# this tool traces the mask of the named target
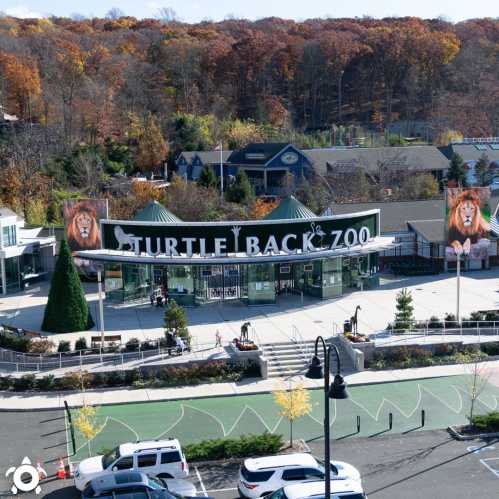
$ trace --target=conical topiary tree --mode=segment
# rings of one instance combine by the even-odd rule
[[[48,300],[45,310],[43,322],[41,328],[42,330],[55,333],[60,333],[80,331],[91,329],[94,325],[84,293],[67,241],[63,240],[61,243],[60,250],[51,284]]]
[[[413,304],[413,299],[411,293],[405,287],[397,294],[396,299],[396,305],[395,322],[394,327],[397,329],[407,329],[411,328],[414,324],[415,319],[413,313],[414,309]]]

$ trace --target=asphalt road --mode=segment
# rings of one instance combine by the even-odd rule
[[[468,499],[472,497],[498,497],[499,485],[499,439],[488,442],[475,441],[469,442],[454,441],[445,431],[422,431],[401,435],[351,439],[332,442],[332,458],[350,462],[359,468],[362,474],[364,487],[369,499]],[[217,463],[199,465],[191,464],[191,480],[196,484],[200,495],[207,495],[220,499],[232,499],[238,497],[236,488],[238,468],[238,462],[228,462],[223,464]],[[42,497],[46,499],[76,499],[80,497],[70,480],[60,481],[54,480],[48,483],[42,483],[42,495],[24,494],[28,498]],[[323,441],[308,442],[314,455],[321,456],[323,452]],[[24,454],[21,445],[16,455]],[[11,442],[9,449],[14,449],[17,445]],[[2,462],[5,456],[2,445]],[[3,438],[1,443],[10,441]]]

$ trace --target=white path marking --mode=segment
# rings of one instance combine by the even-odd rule
[[[209,490],[206,492],[211,493],[223,492],[230,491],[234,491],[238,490],[237,487],[232,487],[234,488],[230,488],[214,489]]]
[[[493,467],[488,464],[488,461],[495,461],[499,460],[499,458],[488,458],[486,459],[480,459],[480,462],[488,469],[498,478],[499,478],[499,470]]]
[[[203,492],[204,496],[208,497],[208,493],[207,492],[200,474],[198,468],[195,466],[194,468],[196,472],[196,474]]]
[[[181,422],[184,417],[185,413],[184,405],[182,404],[181,403],[180,410],[181,408],[181,413],[178,419],[171,425],[165,430],[155,437],[154,440],[158,440],[164,435]]]
[[[109,417],[109,419],[111,419],[121,424],[131,431],[136,436],[136,440],[137,442],[140,441],[140,438],[137,432],[130,426],[126,423],[118,419],[113,417]]]

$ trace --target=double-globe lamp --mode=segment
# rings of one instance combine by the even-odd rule
[[[305,376],[311,379],[324,379],[324,446],[325,490],[325,499],[330,499],[331,479],[330,444],[330,428],[329,399],[345,399],[349,397],[346,388],[346,384],[341,374],[341,366],[338,348],[331,343],[328,347],[322,336],[317,336],[315,343],[315,351],[307,372]],[[331,351],[334,351],[337,363],[337,370],[332,384],[330,386],[330,363]],[[324,356],[324,373],[322,368],[321,361],[318,355],[318,349],[319,341],[322,345]]]

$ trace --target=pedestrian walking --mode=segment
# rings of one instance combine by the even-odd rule
[[[216,336],[216,341],[215,348],[220,347],[222,347],[222,340],[221,335],[219,330],[217,328],[215,338]]]

